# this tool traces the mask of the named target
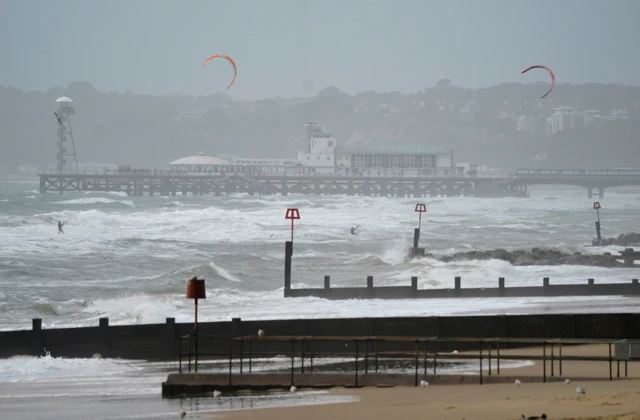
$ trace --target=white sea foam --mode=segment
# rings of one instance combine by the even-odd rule
[[[353,301],[349,305],[317,299],[282,299],[283,242],[292,234],[283,213],[287,207],[298,207],[302,218],[295,222],[293,272],[294,286],[322,287],[322,276],[329,275],[334,286],[365,285],[366,276],[373,275],[375,285],[408,285],[412,276],[418,276],[420,288],[452,287],[454,277],[461,276],[463,287],[495,287],[499,277],[505,277],[508,285],[540,285],[543,277],[550,277],[552,283],[585,283],[588,277],[600,282],[629,281],[637,276],[629,269],[576,266],[543,266],[515,267],[501,260],[442,262],[429,258],[408,262],[404,260],[418,219],[413,209],[417,200],[427,203],[428,212],[423,215],[420,246],[437,256],[478,249],[526,249],[536,246],[571,253],[617,253],[622,247],[596,248],[589,246],[595,234],[593,206],[582,188],[531,188],[532,199],[426,198],[397,198],[300,196],[278,197],[220,196],[126,197],[121,193],[98,193],[38,196],[28,207],[25,203],[32,190],[1,196],[0,210],[0,281],[4,295],[0,295],[0,330],[29,327],[31,318],[41,317],[46,325],[94,325],[99,317],[108,316],[111,323],[163,322],[167,316],[188,320],[192,309],[184,297],[185,279],[195,275],[206,279],[207,301],[201,305],[203,320],[225,320],[237,316],[258,319],[285,317],[376,316],[516,311],[521,307],[547,311],[570,306],[571,299],[475,300],[448,300],[424,302]],[[606,193],[601,214],[604,236],[614,236],[640,226],[640,202],[634,194]],[[587,310],[603,310],[607,298],[595,298]],[[57,234],[57,220],[66,222],[64,235]],[[357,235],[350,235],[350,226],[361,225]],[[633,297],[620,300],[621,308]]]

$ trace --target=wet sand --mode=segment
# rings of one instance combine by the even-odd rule
[[[617,376],[617,364],[613,364],[614,381],[609,381],[609,362],[572,362],[564,361],[562,381],[542,383],[521,383],[518,387],[513,383],[485,385],[462,384],[458,385],[430,385],[426,387],[398,387],[388,388],[332,389],[331,395],[357,396],[359,401],[350,403],[226,412],[217,414],[212,418],[265,420],[288,419],[320,420],[365,418],[372,420],[415,418],[432,418],[440,420],[505,419],[521,419],[521,415],[531,416],[545,414],[551,419],[563,419],[640,420],[640,362],[628,363],[628,379],[624,379],[624,363],[620,365],[620,380]],[[608,347],[604,345],[563,347],[563,355],[591,355],[608,356]],[[537,362],[532,366],[502,370],[500,375],[513,377],[542,376],[542,362]],[[541,354],[541,348],[504,350],[503,354]],[[594,378],[586,381],[575,381],[565,384],[564,379],[573,377]],[[575,390],[579,385],[587,390],[585,395],[581,395]],[[557,377],[559,368],[557,361],[553,372]],[[551,371],[548,363],[547,374]]]

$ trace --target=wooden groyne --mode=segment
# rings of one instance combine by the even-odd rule
[[[336,300],[343,299],[412,299],[425,298],[429,299],[456,298],[541,297],[576,296],[614,296],[618,295],[633,296],[640,296],[640,285],[637,278],[627,283],[595,283],[595,279],[588,279],[584,284],[552,284],[549,278],[543,278],[541,286],[521,286],[507,287],[506,278],[497,278],[498,287],[462,288],[462,277],[454,277],[454,288],[418,289],[418,277],[411,277],[410,284],[406,286],[374,286],[374,276],[367,276],[365,284],[361,287],[331,287],[329,275],[324,277],[324,288],[284,288],[284,297],[313,297]]]
[[[244,320],[237,318],[222,322],[199,322],[198,327],[200,336],[235,337],[254,335],[261,329],[269,336],[347,336],[461,337],[548,338],[558,337],[575,338],[640,339],[640,313],[558,314],[458,316],[348,318],[261,320]],[[97,326],[70,328],[43,328],[42,319],[32,319],[32,329],[12,331],[0,331],[0,357],[5,358],[20,355],[44,356],[46,348],[54,357],[89,358],[98,352],[102,357],[146,360],[177,360],[181,351],[181,338],[194,332],[194,323],[176,323],[175,318],[167,318],[165,323],[137,325],[109,325],[109,318],[101,318]],[[287,342],[263,342],[255,351],[274,356],[291,349]],[[322,343],[325,352],[348,354],[353,351],[353,347],[336,342]],[[448,347],[443,342],[441,350],[451,351],[457,347]],[[187,348],[182,348],[183,353],[189,352]],[[223,351],[228,351],[228,341]],[[203,306],[210,303],[203,300]]]
[[[284,297],[290,298],[303,297],[313,297],[336,300],[343,299],[371,299],[468,298],[548,297],[571,296],[640,296],[640,285],[637,278],[627,283],[596,283],[594,278],[589,278],[584,284],[552,284],[549,277],[543,277],[541,286],[521,286],[507,287],[507,283],[504,277],[497,278],[497,287],[462,288],[462,277],[454,277],[454,288],[418,289],[418,277],[412,276],[407,286],[374,286],[374,276],[367,276],[363,287],[331,287],[331,280],[330,275],[324,275],[324,284],[322,288],[292,288],[292,277],[293,241],[286,241],[285,246],[284,289]],[[410,250],[410,257],[424,254],[424,248],[418,248],[419,229],[415,229],[413,246]],[[622,254],[622,258],[635,258],[635,254]]]

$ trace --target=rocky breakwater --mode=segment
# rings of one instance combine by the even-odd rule
[[[629,233],[621,234],[614,238],[602,238],[599,243],[600,246],[608,246],[613,245],[626,247],[629,245],[640,245],[640,233],[631,232]]]
[[[542,266],[565,265],[579,265],[599,267],[624,267],[623,263],[615,259],[617,257],[607,252],[599,255],[591,254],[582,254],[578,252],[573,254],[566,254],[556,250],[533,248],[529,250],[518,250],[508,251],[504,249],[499,249],[483,251],[473,251],[457,253],[450,256],[440,257],[428,256],[444,262],[450,262],[470,260],[483,260],[496,259],[510,262],[513,266],[528,266],[537,265]]]

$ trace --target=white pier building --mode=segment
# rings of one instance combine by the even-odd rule
[[[375,148],[339,146],[335,137],[325,132],[322,125],[315,123],[305,124],[307,141],[306,150],[298,152],[298,159],[243,158],[235,156],[214,157],[200,153],[194,156],[182,158],[170,163],[169,170],[184,173],[248,173],[270,175],[310,175],[327,176],[331,175],[385,177],[419,177],[468,175],[469,168],[465,166],[455,167],[453,149],[433,147],[381,147]]]

